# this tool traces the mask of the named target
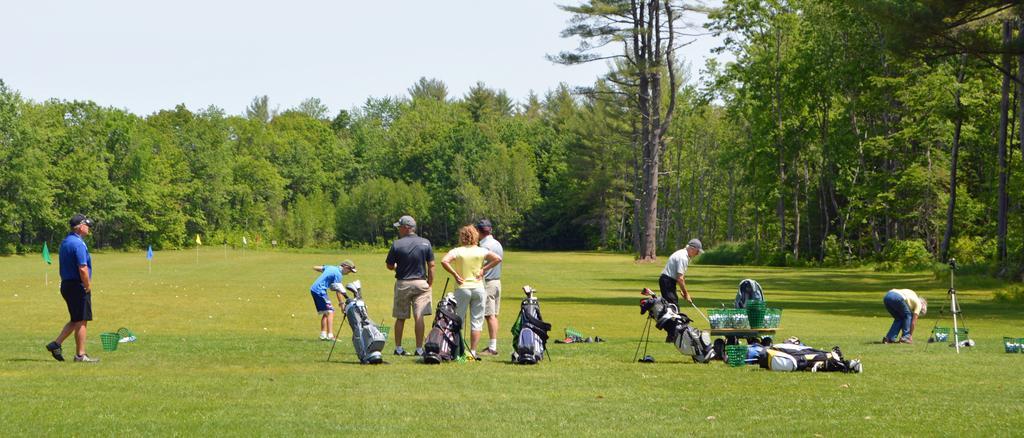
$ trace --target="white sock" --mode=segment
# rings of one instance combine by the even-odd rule
[[[327,332],[323,331],[321,331],[320,336],[323,337],[327,336]]]
[[[496,351],[497,349],[497,339],[495,338],[493,338],[489,340],[489,348],[492,350]]]

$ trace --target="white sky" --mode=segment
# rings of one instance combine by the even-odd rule
[[[269,95],[271,107],[290,108],[309,97],[319,97],[332,113],[361,105],[368,98],[402,94],[422,76],[441,79],[447,84],[450,96],[461,96],[479,80],[521,102],[532,90],[542,95],[564,81],[572,86],[592,84],[608,67],[602,62],[578,66],[560,66],[547,61],[544,55],[575,48],[578,41],[558,36],[570,17],[549,0],[486,1],[470,0],[358,2],[337,0],[249,1],[184,0],[168,1],[111,0],[7,0],[0,2],[4,17],[0,32],[0,79],[27,99],[41,101],[50,98],[92,100],[101,105],[123,108],[142,115],[183,103],[192,110],[215,105],[232,114],[241,114],[255,95]],[[704,36],[684,50],[683,56],[692,63],[695,76],[717,42]]]

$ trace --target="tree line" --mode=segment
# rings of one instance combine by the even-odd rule
[[[452,243],[457,226],[489,216],[503,241],[520,248],[633,251],[642,259],[669,252],[696,236],[712,247],[707,262],[840,265],[872,262],[891,269],[918,268],[953,257],[1009,277],[1019,276],[1024,265],[1024,182],[1014,174],[1024,152],[1020,14],[1012,2],[988,2],[982,7],[941,8],[893,10],[891,2],[824,0],[729,0],[713,11],[678,2],[608,0],[563,7],[572,19],[564,35],[592,40],[578,51],[550,56],[566,64],[604,60],[590,49],[618,43],[623,56],[608,58],[609,73],[590,86],[573,89],[565,85],[518,100],[480,82],[462,96],[451,96],[442,80],[422,78],[401,95],[369,98],[361,107],[331,113],[316,97],[284,111],[272,109],[268,96],[255,97],[243,115],[231,115],[218,108],[189,109],[181,105],[145,116],[81,101],[31,101],[0,83],[0,253],[31,251],[64,235],[69,214],[83,211],[98,219],[93,245],[116,248],[193,246],[196,233],[207,242],[239,244],[242,235],[291,246],[383,245],[396,235],[390,225],[402,213],[416,216],[422,234],[441,245]],[[696,72],[669,50],[687,42],[679,22],[682,10],[709,13],[708,31],[720,34],[734,62],[710,61]]]

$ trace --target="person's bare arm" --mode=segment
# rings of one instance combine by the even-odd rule
[[[318,266],[313,266],[313,270],[317,271],[318,272],[323,272],[324,270],[324,266],[322,265],[316,265]]]
[[[83,287],[87,293],[91,293],[91,279],[89,275],[88,265],[80,265],[78,270]]]
[[[465,281],[453,268],[450,263],[454,260],[455,257],[451,251],[442,258],[441,263],[442,267],[454,277],[457,283],[460,285]]]
[[[432,286],[434,279],[435,263],[432,259],[431,261],[427,262],[427,280],[428,286]]]
[[[915,331],[917,320],[918,322],[919,315],[915,313],[912,313],[912,318],[910,330],[910,337],[912,338],[913,335]]]
[[[684,299],[692,304],[692,299],[687,289],[685,282],[685,275],[681,274],[677,276],[676,281],[680,288]]]
[[[392,270],[393,271],[396,269],[397,265],[398,264],[392,263],[387,263],[386,266],[388,270]]]

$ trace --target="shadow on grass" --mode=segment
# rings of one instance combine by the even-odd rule
[[[766,291],[767,306],[782,308],[784,318],[786,310],[805,311],[830,315],[859,317],[870,316],[889,317],[882,302],[883,292],[860,293],[855,296],[823,293],[780,293],[772,295]],[[975,301],[966,301],[960,298],[960,305],[969,324],[972,317],[977,318],[1010,320],[1023,320],[1024,316],[1018,309],[993,300]],[[639,293],[629,295],[592,297],[580,296],[566,296],[546,297],[541,303],[577,304],[620,307],[624,307],[623,312],[639,314],[639,304],[642,297]],[[948,312],[948,299],[944,297],[940,300],[932,300],[930,307],[932,311],[920,321],[933,321],[937,318],[944,319],[952,319]],[[696,298],[693,303],[699,308],[703,309],[720,307],[724,302],[720,299],[706,299]],[[680,311],[689,315],[694,309],[683,301],[680,305]],[[691,315],[691,318],[699,318],[699,315]],[[731,307],[730,299],[725,306]]]
[[[686,279],[688,285],[692,285],[695,290],[703,288],[734,290],[738,288],[740,282],[747,278],[752,278],[760,283],[766,294],[770,294],[772,290],[856,292],[877,291],[884,292],[893,288],[930,289],[943,287],[941,282],[928,273],[907,274],[888,274],[865,272],[805,272],[801,271],[798,276],[787,277],[784,272],[772,273],[765,276],[737,276],[727,278],[697,275]],[[600,282],[607,283],[639,285],[656,291],[658,287],[658,278],[640,279],[632,278],[595,278]]]
[[[55,362],[55,360],[51,359],[28,358],[10,358],[12,359],[7,359],[7,362]]]

